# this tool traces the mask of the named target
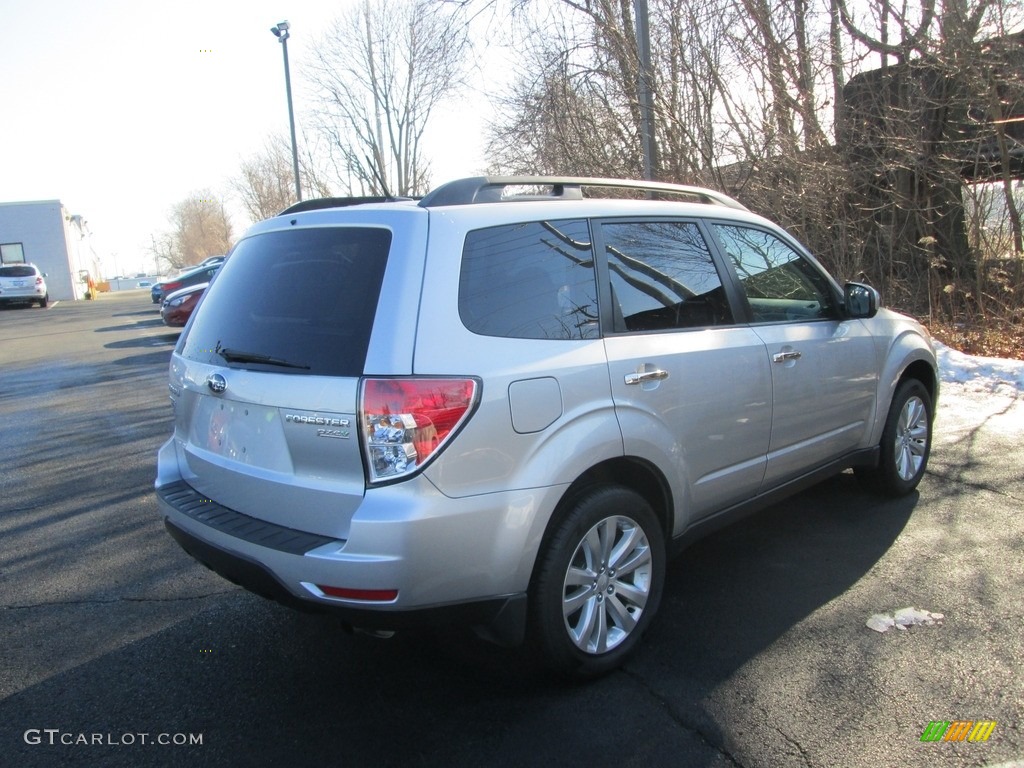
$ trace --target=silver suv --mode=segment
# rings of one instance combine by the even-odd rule
[[[928,458],[939,377],[930,337],[916,321],[879,307],[875,289],[851,282],[842,289],[791,235],[724,195],[704,189],[654,183],[571,178],[469,178],[440,187],[421,200],[331,200],[302,203],[248,230],[216,277],[173,352],[168,386],[175,411],[175,433],[159,452],[156,496],[170,534],[197,560],[252,591],[297,607],[337,611],[352,627],[386,630],[431,623],[463,623],[502,643],[529,642],[546,663],[570,676],[589,677],[613,669],[632,651],[658,609],[669,551],[714,528],[849,467],[884,494],[908,494],[920,483]],[[634,199],[610,199],[610,188],[625,188]]]

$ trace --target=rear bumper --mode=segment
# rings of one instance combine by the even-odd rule
[[[42,289],[35,290],[31,289],[18,289],[10,290],[11,289],[0,292],[0,303],[30,303],[37,302],[46,296],[46,291]]]
[[[354,628],[393,630],[420,627],[461,625],[475,628],[482,636],[504,645],[516,645],[523,641],[526,617],[526,591],[511,590],[498,594],[468,595],[458,599],[404,603],[401,596],[414,593],[430,578],[422,562],[402,558],[353,554],[343,560],[336,559],[348,542],[266,522],[224,507],[198,493],[185,482],[178,481],[157,488],[156,495],[168,532],[189,555],[221,576],[257,594],[290,607],[309,612],[331,613]],[[392,602],[374,602],[326,597],[310,585],[390,586],[399,589],[399,598]],[[457,564],[435,552],[428,565],[435,580],[442,575],[450,579]],[[480,582],[467,578],[464,583],[469,591]]]
[[[300,599],[294,595],[263,565],[242,555],[219,548],[178,527],[165,517],[165,525],[169,533],[188,554],[211,570],[230,581],[254,593],[300,611],[326,613],[337,616],[352,628],[387,630],[448,626],[476,627],[482,636],[500,644],[511,646],[521,644],[524,638],[527,597],[523,594],[465,603],[386,612],[339,604],[327,604]]]

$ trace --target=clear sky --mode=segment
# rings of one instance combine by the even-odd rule
[[[179,0],[166,3],[135,0],[0,0],[5,29],[0,50],[0,201],[60,199],[71,214],[80,214],[89,222],[93,246],[106,265],[107,275],[138,272],[153,265],[148,253],[152,235],[167,230],[170,207],[194,191],[209,187],[235,210],[236,235],[248,224],[230,195],[228,180],[237,174],[241,160],[259,151],[270,133],[289,135],[281,47],[269,29],[286,18],[292,26],[288,45],[296,119],[300,129],[312,99],[302,71],[311,46],[350,0]],[[472,118],[489,86],[482,81],[476,94],[437,113],[426,144],[435,183],[483,171],[481,120]]]

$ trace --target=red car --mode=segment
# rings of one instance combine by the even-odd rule
[[[203,294],[209,283],[202,283],[180,289],[168,295],[162,302],[160,313],[164,323],[172,327],[181,327],[185,325]]]

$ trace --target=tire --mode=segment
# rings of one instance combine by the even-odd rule
[[[649,503],[636,493],[621,486],[603,486],[588,490],[574,501],[547,537],[538,559],[530,590],[529,637],[543,664],[569,678],[579,680],[597,677],[618,667],[635,647],[658,609],[664,581],[666,555],[662,528]]]
[[[46,308],[48,304],[49,299],[48,298],[48,294],[39,300],[39,307],[42,308]]]
[[[916,379],[908,379],[898,386],[887,417],[880,444],[878,467],[861,467],[856,470],[857,477],[866,488],[882,495],[897,497],[907,495],[915,489],[924,475],[930,453],[932,438],[933,406],[931,397],[924,385]]]

